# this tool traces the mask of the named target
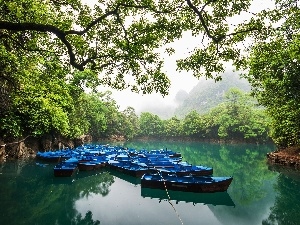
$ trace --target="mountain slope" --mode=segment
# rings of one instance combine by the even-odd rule
[[[207,113],[211,109],[216,106],[223,101],[223,96],[230,88],[235,87],[240,89],[246,92],[250,92],[250,86],[246,79],[241,79],[237,73],[231,72],[225,72],[222,76],[222,81],[216,82],[212,79],[208,80],[200,80],[198,83],[190,92],[185,98],[178,99],[179,105],[175,110],[175,115],[181,118],[191,111],[195,110],[201,114]],[[182,96],[180,93],[178,96]]]

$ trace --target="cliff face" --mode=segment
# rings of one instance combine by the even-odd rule
[[[31,157],[35,157],[36,152],[41,151],[45,151],[62,149],[67,148],[73,148],[81,145],[87,142],[91,142],[92,138],[88,135],[84,135],[80,137],[75,139],[71,139],[64,137],[60,135],[45,135],[41,137],[36,137],[28,136],[24,138],[14,139],[8,138],[4,140],[0,140],[0,159],[4,160],[7,158],[12,158]]]

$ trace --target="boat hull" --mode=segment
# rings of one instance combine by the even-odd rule
[[[110,169],[112,169],[123,173],[134,177],[141,177],[145,174],[149,172],[148,168],[144,168],[135,166],[127,166],[114,164],[108,164]]]
[[[77,167],[73,166],[75,167],[67,167],[64,166],[60,167],[54,167],[54,176],[57,177],[69,177],[73,175],[74,175],[77,170]]]
[[[162,173],[160,174],[165,175],[176,174],[178,176],[191,176],[189,175],[196,176],[209,176],[213,174],[213,170],[212,168],[195,170],[189,170],[171,169],[166,168],[162,169],[152,169],[152,171]]]
[[[82,162],[78,163],[78,169],[81,171],[88,171],[95,170],[96,168],[96,164],[94,163],[85,162]]]
[[[163,176],[157,175],[145,174],[141,180],[141,188],[149,188],[164,189],[178,191],[193,192],[202,193],[223,192],[227,190],[233,179],[232,177],[226,177],[222,178],[216,177],[205,177],[185,176],[181,177],[173,176]]]

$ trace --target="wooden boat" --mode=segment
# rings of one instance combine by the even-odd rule
[[[78,169],[81,171],[86,171],[95,170],[96,168],[96,163],[87,161],[88,162],[79,162],[78,165]]]
[[[144,167],[138,164],[130,162],[131,161],[121,161],[109,160],[108,163],[109,167],[114,170],[118,171],[131,176],[138,177],[142,177],[144,174],[149,172],[149,171],[148,167]]]
[[[87,157],[82,157],[78,162],[78,167],[80,171],[84,171],[95,170],[102,168],[106,166],[107,162],[106,158],[102,156],[91,156]]]
[[[77,170],[77,164],[73,163],[61,162],[57,164],[54,168],[54,176],[59,177],[68,177],[73,175]]]
[[[191,175],[198,176],[209,176],[213,174],[213,168],[211,167],[199,166],[185,165],[187,166],[181,165],[174,165],[173,167],[165,168],[156,168],[151,170],[153,171],[157,171],[161,174],[165,175],[166,174],[175,174],[179,176],[187,176]]]
[[[201,176],[182,176],[172,175],[150,174],[148,173],[143,175],[141,179],[141,188],[152,188],[172,190],[178,191],[197,192],[222,192],[227,190],[233,179],[233,177],[223,177]]]
[[[94,161],[82,161],[84,162],[79,162],[78,165],[78,169],[81,171],[85,171],[96,170],[102,168],[104,168],[106,166],[106,162]]]

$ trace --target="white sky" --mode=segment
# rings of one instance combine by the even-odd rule
[[[127,106],[133,106],[138,114],[143,108],[151,106],[153,107],[162,105],[167,106],[174,106],[175,102],[174,100],[177,92],[180,90],[184,90],[188,92],[199,82],[197,78],[193,77],[191,73],[187,72],[182,72],[180,73],[176,71],[176,59],[182,58],[187,55],[188,52],[193,50],[195,47],[201,43],[202,37],[193,37],[187,33],[181,39],[175,42],[174,45],[177,52],[173,55],[166,58],[164,69],[168,76],[171,81],[171,85],[169,91],[169,95],[164,97],[157,93],[145,95],[133,93],[129,90],[118,91],[109,89],[102,89],[105,90],[111,90],[113,99],[115,99],[120,107],[120,110],[124,110]],[[252,12],[257,12],[270,7],[272,0],[254,0],[252,6],[250,10]],[[250,14],[246,13],[234,18],[232,18],[231,23],[235,24],[249,18]]]
[[[194,38],[186,34],[182,39],[175,42],[173,46],[178,46],[176,49],[176,54],[169,56],[165,62],[164,69],[168,76],[171,81],[171,85],[169,91],[169,95],[164,97],[157,93],[149,94],[145,95],[133,93],[129,90],[120,91],[112,90],[113,94],[113,97],[117,102],[121,110],[125,109],[127,106],[131,106],[135,108],[138,113],[143,107],[151,105],[158,106],[161,104],[168,105],[174,105],[174,100],[176,93],[180,90],[184,90],[188,92],[198,83],[198,79],[192,76],[192,74],[187,72],[182,72],[180,73],[176,71],[176,60],[185,55],[185,52],[192,50],[196,46],[199,39]]]

